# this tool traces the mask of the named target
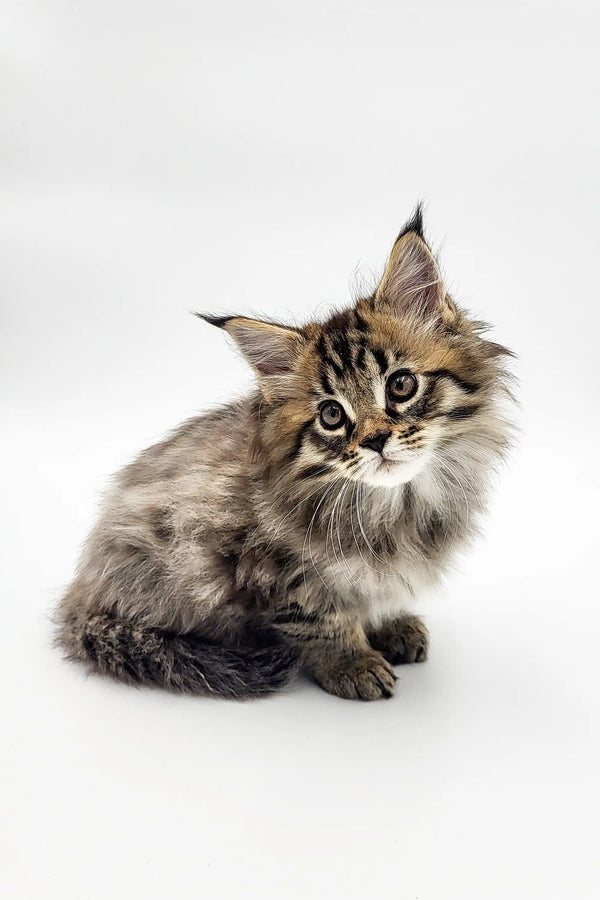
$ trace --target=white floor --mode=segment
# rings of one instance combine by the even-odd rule
[[[598,479],[598,124],[594,117],[595,27],[593,4],[295,3],[52,3],[7,0],[4,184],[0,225],[3,337],[2,593],[0,631],[1,724],[0,889],[7,900],[80,900],[178,898],[305,900],[392,896],[408,900],[521,900],[598,897],[599,724]],[[381,267],[396,230],[421,194],[429,200],[428,226],[455,295],[498,326],[495,335],[518,350],[523,437],[498,487],[483,536],[440,594],[420,601],[432,634],[431,660],[402,671],[394,700],[370,704],[339,701],[303,680],[263,703],[231,704],[130,689],[91,677],[63,662],[51,645],[50,609],[72,574],[80,545],[109,474],[180,419],[246,389],[250,376],[221,336],[187,315],[194,308],[303,316],[348,297],[348,282]]]

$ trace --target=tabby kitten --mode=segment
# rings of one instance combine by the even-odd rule
[[[425,660],[429,634],[419,618],[403,610],[418,590],[437,581],[453,555],[473,533],[484,505],[489,472],[505,451],[510,425],[503,408],[508,392],[504,360],[510,351],[482,337],[483,328],[451,300],[423,234],[420,207],[395,242],[381,282],[373,294],[323,322],[296,328],[237,316],[201,318],[229,333],[258,375],[258,390],[249,397],[184,423],[172,436],[145,451],[118,476],[84,550],[78,571],[58,609],[59,642],[70,657],[115,678],[188,692],[235,698],[257,697],[277,689],[302,665],[325,690],[340,697],[370,700],[391,696],[395,683],[394,665]]]

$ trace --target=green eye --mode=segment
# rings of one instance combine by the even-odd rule
[[[346,414],[341,404],[335,401],[328,400],[321,404],[320,409],[320,421],[324,428],[331,430],[341,427],[346,421]]]
[[[416,378],[410,371],[401,371],[393,374],[390,378],[387,383],[386,391],[388,398],[391,402],[404,402],[412,398],[416,392],[418,387],[418,383]]]

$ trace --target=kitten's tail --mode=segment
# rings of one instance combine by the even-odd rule
[[[64,622],[56,641],[66,650],[69,657],[86,662],[96,671],[130,683],[157,686],[180,692],[236,699],[247,699],[266,695],[285,685],[298,668],[298,653],[280,642],[258,648],[231,649],[211,643],[191,634],[177,634],[154,628],[147,628],[103,614],[92,616],[74,629]]]

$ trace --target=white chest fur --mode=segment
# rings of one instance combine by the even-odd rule
[[[323,572],[323,579],[334,594],[338,596],[343,603],[358,607],[364,623],[375,624],[411,608],[419,595],[436,584],[440,574],[425,564],[421,567],[403,565],[399,559],[397,567],[387,565],[375,559],[368,561],[363,557],[356,555],[351,555],[326,566]]]

